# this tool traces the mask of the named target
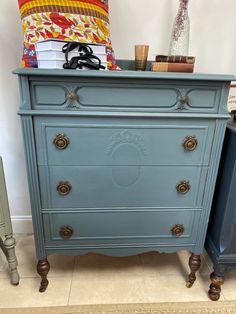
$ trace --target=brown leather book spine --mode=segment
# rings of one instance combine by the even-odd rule
[[[160,55],[156,55],[155,60],[157,62],[166,62],[183,63],[194,63],[195,61],[195,57],[191,56],[176,56]]]
[[[190,73],[193,72],[194,66],[194,64],[183,63],[165,62],[152,62],[151,70],[155,72],[186,72]]]

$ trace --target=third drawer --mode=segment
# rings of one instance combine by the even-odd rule
[[[201,214],[201,210],[189,211],[178,211],[170,210],[168,211],[133,211],[91,212],[47,213],[43,214],[44,227],[44,233],[46,245],[66,245],[67,249],[71,245],[89,245],[94,247],[109,244],[140,244],[166,244],[173,245],[188,244],[194,244],[197,236],[197,232]]]

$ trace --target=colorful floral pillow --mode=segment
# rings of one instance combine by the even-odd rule
[[[109,69],[115,69],[117,68],[111,44],[109,26],[108,0],[18,0],[22,23],[24,38],[24,45],[22,61],[22,67],[37,67],[37,62],[35,50],[35,44],[36,42],[51,38],[69,41],[76,41],[95,44],[102,44],[106,45],[108,66]]]

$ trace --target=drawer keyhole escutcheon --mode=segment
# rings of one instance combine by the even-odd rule
[[[176,187],[178,193],[185,194],[190,190],[190,183],[187,181],[181,181],[181,183],[180,181]]]
[[[69,226],[61,226],[60,231],[60,233],[59,231],[61,237],[64,239],[68,239],[72,236],[73,232],[73,228]]]
[[[183,234],[184,232],[184,226],[181,224],[175,224],[172,228],[171,230],[172,234],[172,235],[177,236],[179,236]]]
[[[69,194],[72,188],[72,185],[67,181],[60,181],[57,186],[56,188],[59,194],[63,196],[65,196]]]
[[[68,137],[65,134],[61,133],[59,134],[57,134],[53,141],[53,143],[56,147],[56,148],[61,150],[66,149],[70,142]]]
[[[197,148],[198,142],[198,141],[195,136],[186,136],[183,143],[184,149],[187,151],[193,151]]]

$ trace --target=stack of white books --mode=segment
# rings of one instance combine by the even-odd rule
[[[62,50],[63,46],[68,42],[66,41],[51,39],[48,40],[40,41],[35,44],[36,55],[38,63],[38,68],[47,68],[62,69],[63,65],[66,61],[65,54]],[[92,50],[94,55],[98,57],[101,61],[101,65],[105,66],[105,70],[107,70],[107,63],[106,46],[101,45],[87,44]],[[73,57],[79,56],[78,47],[68,53],[68,61]]]

